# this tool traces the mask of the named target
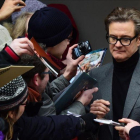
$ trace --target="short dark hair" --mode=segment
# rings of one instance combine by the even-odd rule
[[[22,75],[23,79],[25,80],[28,85],[29,83],[36,73],[39,73],[40,78],[43,79],[44,78],[44,74],[42,74],[45,70],[46,68],[44,64],[42,62],[36,55],[32,56],[26,54],[22,56],[20,61],[19,64],[24,65],[31,65],[36,66],[34,68]]]
[[[126,8],[118,7],[114,9],[105,19],[105,28],[108,34],[109,32],[109,27],[110,23],[115,22],[123,22],[132,21],[134,23],[135,27],[135,34],[140,34],[140,11],[136,9],[132,8]]]

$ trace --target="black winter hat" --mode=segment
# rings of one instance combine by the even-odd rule
[[[45,7],[35,12],[29,21],[28,30],[28,36],[30,40],[33,36],[37,42],[40,43],[46,44],[47,47],[52,47],[58,44],[64,40],[69,36],[72,31],[72,25],[70,20],[67,16],[66,14],[55,8],[49,7]]]

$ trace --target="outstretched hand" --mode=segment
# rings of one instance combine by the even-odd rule
[[[72,56],[73,50],[76,46],[77,47],[78,44],[76,44],[71,47],[69,49],[66,59],[66,65],[67,65],[63,75],[69,82],[71,79],[72,78],[76,75],[77,69],[77,67],[80,61],[81,61],[85,58],[84,55],[81,56],[76,59],[73,59]]]
[[[91,89],[90,89],[83,91],[83,93],[79,96],[81,97],[78,97],[77,101],[80,101],[84,106],[88,105],[91,101],[93,97],[93,93],[97,92],[98,90],[98,88],[96,87]]]
[[[0,21],[4,20],[10,17],[13,12],[20,11],[22,7],[23,8],[25,5],[25,3],[21,0],[5,0],[0,10]]]
[[[125,127],[121,127],[117,126],[114,128],[119,131],[119,135],[122,139],[126,140],[130,140],[129,133],[131,128],[135,127],[136,126],[140,126],[140,124],[137,122],[133,120],[125,118],[121,119],[120,118],[119,122],[127,124]]]
[[[120,119],[119,122],[127,124],[124,128],[125,133],[129,134],[130,129],[136,126],[140,126],[140,124],[138,122],[131,119],[123,118],[124,119]]]

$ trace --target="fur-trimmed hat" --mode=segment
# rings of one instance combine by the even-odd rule
[[[27,97],[27,86],[22,77],[20,76],[18,76],[18,77],[14,79],[2,87],[0,89],[0,111],[9,110],[15,107],[20,105],[20,104],[24,102],[24,101]]]
[[[14,12],[12,15],[12,23],[14,24],[17,17],[21,15],[22,13],[27,12],[35,12],[35,11],[47,6],[47,5],[41,2],[42,1],[34,0],[26,0],[25,2],[26,6],[25,7],[21,9],[22,10],[18,12]]]
[[[55,8],[49,7],[45,7],[35,12],[29,21],[28,28],[28,36],[30,40],[33,36],[37,42],[40,43],[46,44],[47,47],[52,47],[58,44],[64,40],[69,36],[73,29],[71,22],[67,15],[61,11]]]

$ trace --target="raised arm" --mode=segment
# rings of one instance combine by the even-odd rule
[[[23,8],[25,5],[25,3],[21,0],[5,0],[0,10],[0,21],[4,20],[10,17],[13,12],[20,11],[22,7]]]

